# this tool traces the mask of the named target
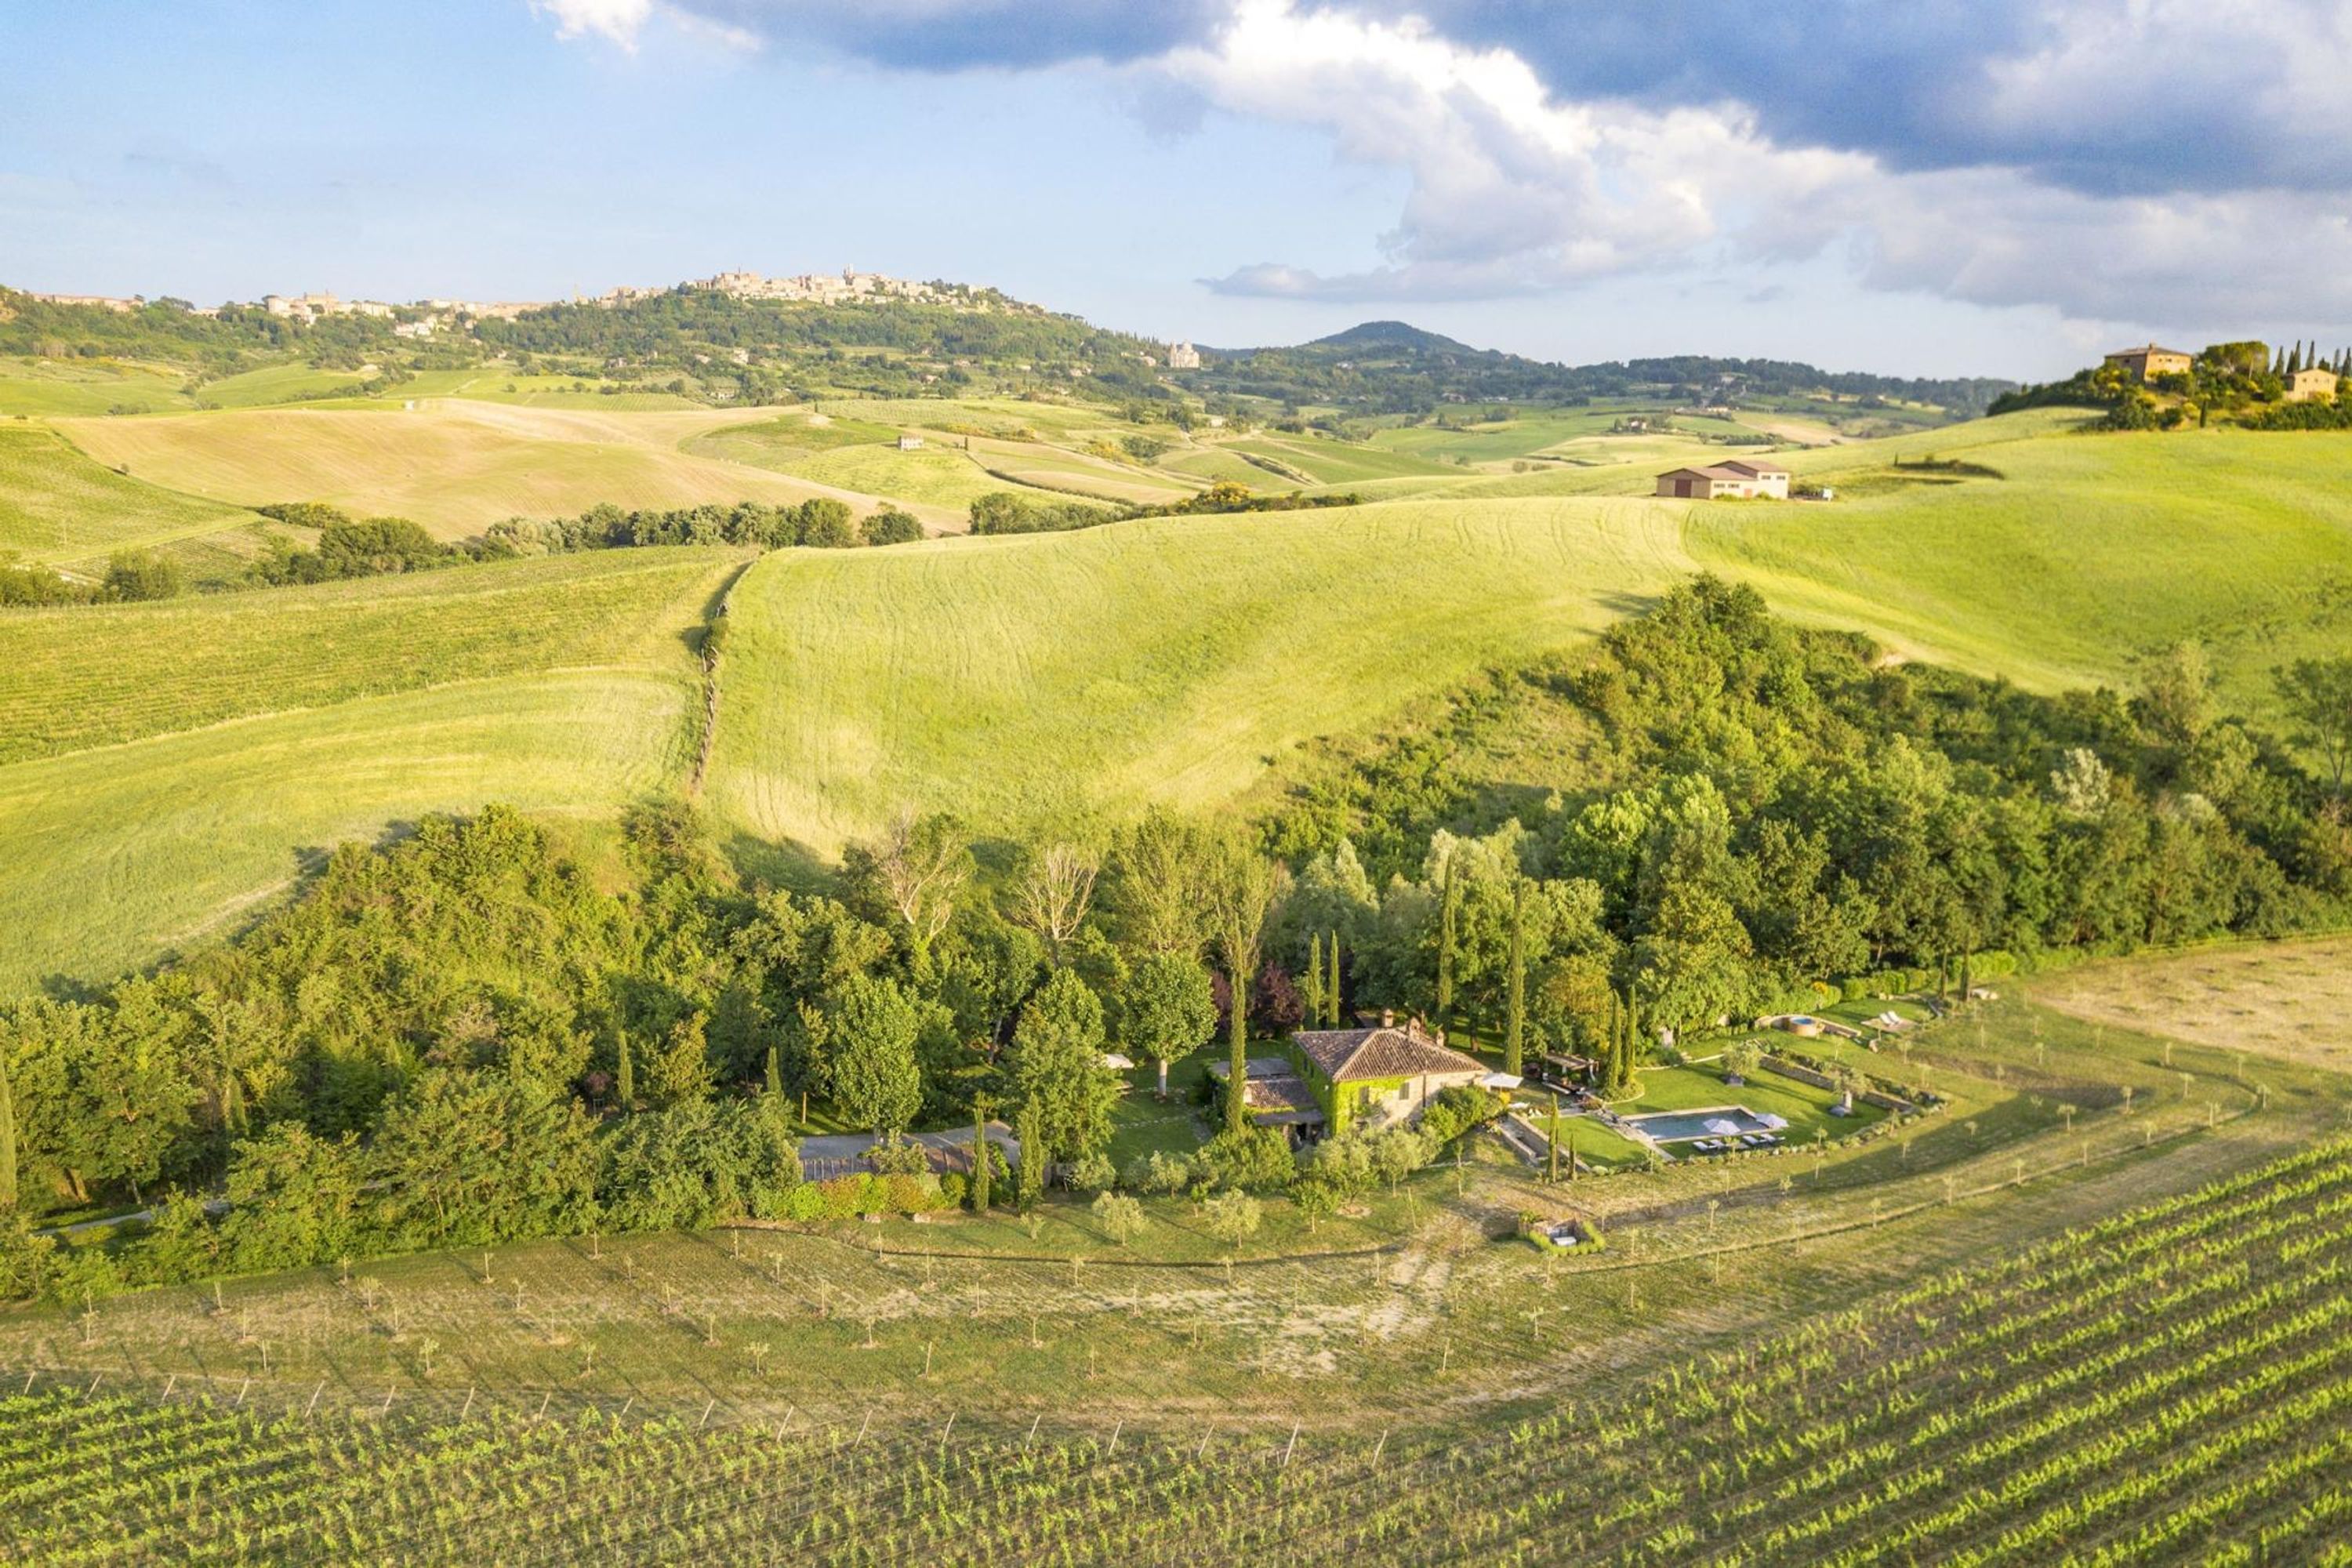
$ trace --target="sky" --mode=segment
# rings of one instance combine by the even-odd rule
[[[1227,347],[1299,342],[1369,319],[1403,319],[1473,343],[1573,363],[1676,353],[1765,355],[1891,374],[2051,377],[2126,342],[2352,336],[2352,0],[0,0],[0,283],[42,290],[228,300],[321,289],[361,298],[549,299],[745,268],[772,273],[855,268],[983,284],[1119,329]]]

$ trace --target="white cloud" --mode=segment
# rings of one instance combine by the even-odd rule
[[[1302,12],[1278,0],[1247,0],[1212,46],[1178,50],[1160,62],[1223,109],[1255,117],[1328,127],[1343,158],[1406,169],[1412,183],[1399,225],[1380,241],[1385,264],[1360,274],[1327,279],[1282,267],[1247,268],[1224,282],[1228,289],[1344,298],[1484,296],[1536,290],[1674,260],[1760,230],[1759,217],[1866,174],[1872,165],[1858,154],[1776,147],[1758,134],[1748,110],[1732,104],[1654,110],[1623,104],[1555,100],[1526,61],[1506,49],[1465,49],[1413,18],[1387,24],[1329,11]]]
[[[1835,244],[1851,250],[1865,284],[1994,306],[2043,304],[2084,320],[2352,321],[2352,225],[2340,203],[2269,189],[2216,194],[2105,195],[2060,187],[2003,164],[1904,173],[1868,154],[1776,142],[1738,101],[1656,109],[1606,100],[1562,100],[1510,49],[1466,49],[1416,19],[1387,22],[1270,0],[1245,0],[1212,44],[1175,51],[1158,62],[1223,110],[1328,129],[1341,158],[1405,170],[1412,185],[1397,226],[1379,240],[1380,265],[1330,277],[1275,259],[1241,268],[1213,285],[1229,293],[1346,300],[1471,299],[1547,292],[1607,275],[1741,260],[1798,260]],[[2056,113],[2055,103],[2099,97],[2082,78],[2101,35],[2061,39],[2008,77],[2009,90],[2041,100],[2014,110],[2020,121]]]
[[[593,35],[632,47],[655,18],[751,45],[755,29],[925,69],[1127,58],[1141,101],[1172,85],[1234,115],[1324,130],[1342,160],[1405,173],[1408,195],[1369,265],[1328,275],[1279,257],[1239,268],[1213,285],[1227,293],[1360,301],[1486,299],[1556,291],[1593,279],[1692,268],[1848,255],[1864,285],[1992,306],[2049,305],[2081,321],[2352,323],[2352,136],[2345,135],[2342,83],[2352,77],[2352,0],[2016,0],[1995,44],[1936,71],[1892,12],[1863,26],[1886,60],[1941,86],[1898,96],[1912,114],[1874,138],[1786,110],[1788,95],[1872,97],[1842,66],[1794,74],[1761,43],[1753,68],[1640,101],[1609,96],[1610,70],[1575,68],[1576,29],[1544,35],[1532,18],[1504,44],[1474,47],[1386,0],[1165,0],[1165,9],[1113,0],[530,0],[568,38]],[[1656,18],[1662,35],[1707,22],[1693,6],[1665,7]],[[1717,28],[1704,47],[1738,50]]]
[[[553,18],[557,24],[557,37],[567,39],[590,35],[598,35],[626,48],[634,48],[639,33],[656,9],[655,0],[529,0],[533,13]]]

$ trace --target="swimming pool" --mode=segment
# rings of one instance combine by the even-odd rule
[[[1738,1105],[1690,1111],[1660,1112],[1622,1118],[1624,1123],[1661,1143],[1769,1131],[1786,1125],[1778,1119],[1767,1120]]]

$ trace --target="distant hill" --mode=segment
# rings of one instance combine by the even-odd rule
[[[1399,349],[1420,353],[1445,353],[1473,354],[1479,353],[1456,341],[1397,321],[1381,321],[1363,323],[1315,341],[1305,347],[1357,351],[1383,348]]]
[[[1932,405],[1954,418],[1974,417],[2017,384],[1994,378],[1902,378],[1863,373],[1832,373],[1805,363],[1693,355],[1604,362],[1574,367],[1471,346],[1399,321],[1376,321],[1297,346],[1203,351],[1203,369],[1186,383],[1210,394],[1276,399],[1289,404],[1334,404],[1372,415],[1424,416],[1448,403],[1538,403],[1573,405],[1599,399],[1643,397],[1698,405],[1768,397],[1873,399]]]
[[[1806,363],[1686,355],[1570,366],[1472,346],[1400,321],[1375,321],[1300,345],[1202,351],[1202,365],[1173,381],[1161,364],[1167,345],[982,289],[940,284],[960,302],[902,299],[824,302],[743,297],[702,283],[628,297],[545,305],[510,317],[446,319],[422,306],[400,306],[395,319],[346,314],[305,321],[235,304],[201,315],[179,300],[157,300],[132,310],[57,303],[0,289],[0,353],[59,359],[117,359],[183,366],[199,377],[187,390],[201,407],[207,383],[279,364],[371,374],[386,387],[420,370],[469,368],[499,355],[521,372],[593,376],[715,405],[759,405],[845,394],[886,397],[1034,395],[1172,410],[1187,393],[1207,400],[1212,414],[1243,411],[1241,400],[1336,406],[1348,414],[1419,419],[1464,403],[1580,405],[1600,399],[1645,399],[1696,405],[1769,398],[1830,398],[1921,405],[1952,419],[1974,416],[2015,384],[1985,378],[1907,378],[1823,371]],[[430,336],[396,335],[430,317]]]

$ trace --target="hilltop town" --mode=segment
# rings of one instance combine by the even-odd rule
[[[422,338],[470,321],[508,321],[563,303],[616,309],[673,293],[703,291],[740,300],[832,306],[892,303],[935,305],[976,313],[1045,313],[1041,308],[1014,300],[993,288],[939,280],[918,281],[845,268],[841,272],[771,277],[751,270],[730,270],[666,287],[617,287],[595,295],[576,294],[568,300],[496,300],[437,297],[403,302],[342,298],[332,292],[268,293],[257,301],[231,301],[209,308],[174,300],[29,291],[27,297],[44,303],[131,313],[153,304],[173,304],[200,317],[218,318],[224,310],[257,305],[270,315],[308,324],[328,318],[352,316],[394,321],[400,335]]]

